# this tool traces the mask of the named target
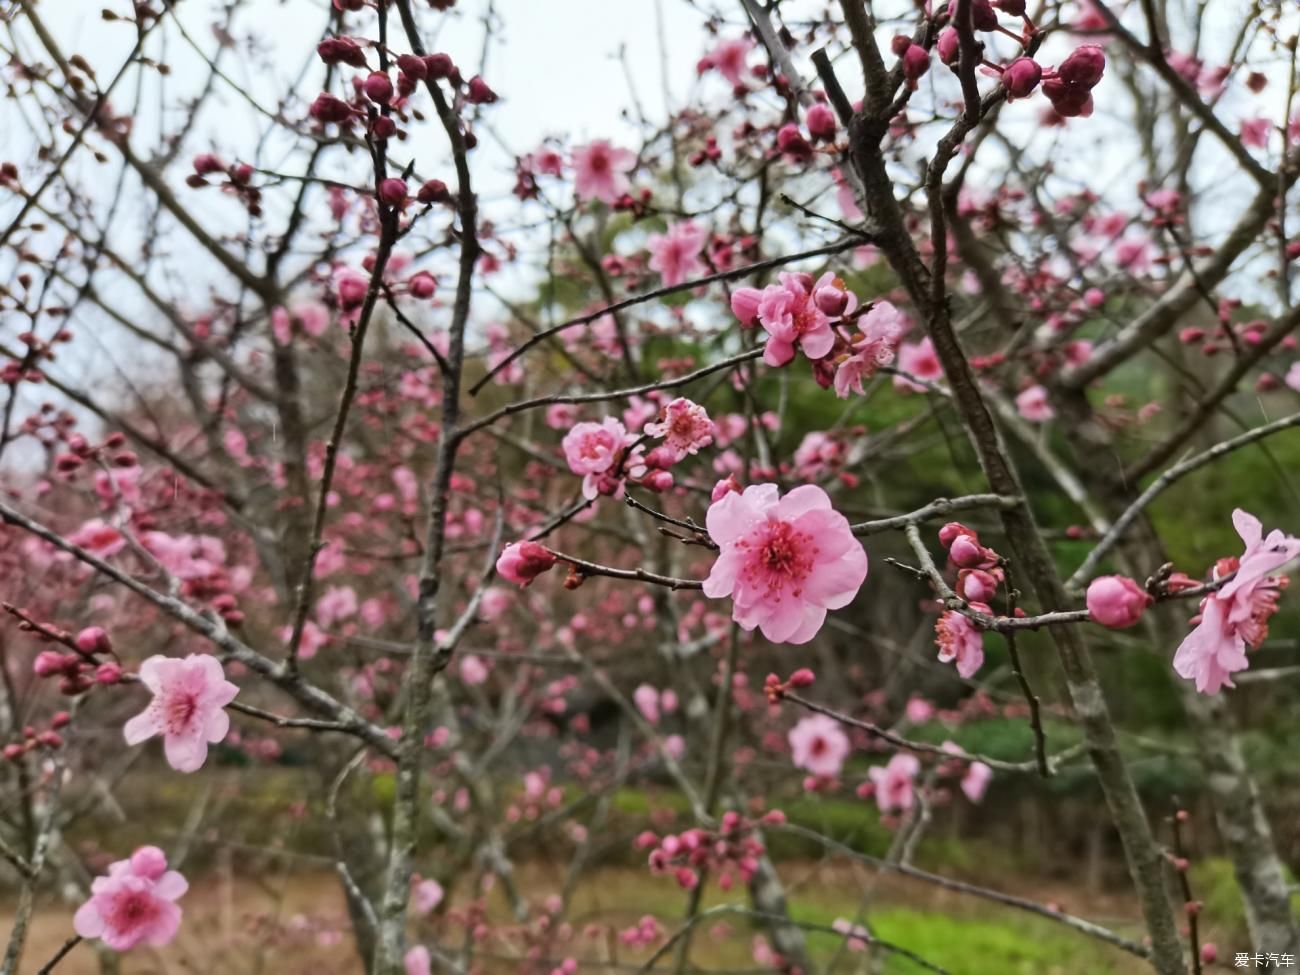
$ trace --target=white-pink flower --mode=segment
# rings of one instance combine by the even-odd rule
[[[873,376],[880,367],[891,364],[894,360],[898,344],[907,327],[906,319],[890,302],[880,300],[858,322],[861,333],[852,343],[853,353],[838,364],[833,383],[837,396],[846,399],[850,391],[864,393],[863,382]]]
[[[707,531],[721,549],[702,590],[711,598],[733,597],[733,617],[746,631],[758,627],[770,641],[800,644],[809,641],[822,627],[828,610],[842,608],[854,598],[868,574],[868,557],[843,515],[835,511],[826,492],[816,485],[802,485],[782,496],[774,483],[748,486],[743,493],[728,492],[710,506],[706,519]]]
[[[658,422],[645,424],[644,432],[651,436],[664,439],[663,447],[678,461],[689,455],[693,455],[713,442],[715,427],[704,407],[679,396],[667,404],[660,412]]]
[[[747,55],[753,47],[753,42],[746,34],[739,37],[722,40],[700,63],[701,68],[711,67],[719,71],[733,87],[739,87],[744,83],[747,66]]]
[[[620,421],[612,417],[605,417],[600,423],[584,422],[576,424],[563,439],[562,446],[571,472],[584,476],[583,493],[589,500],[597,496],[598,476],[610,471],[616,464],[627,441],[626,429]]]
[[[596,199],[609,205],[613,204],[631,189],[628,175],[636,166],[636,155],[632,151],[615,147],[607,140],[596,140],[585,145],[575,147],[572,152],[573,164],[575,171],[575,193],[581,199]]]
[[[649,684],[641,684],[633,691],[633,700],[639,712],[651,724],[657,724],[660,719],[660,695],[658,690]]]
[[[689,220],[676,223],[669,227],[666,234],[651,234],[647,241],[647,248],[651,253],[649,267],[660,274],[664,286],[671,287],[703,275],[708,269],[699,256],[708,238],[708,232]]]
[[[788,738],[794,765],[818,776],[830,778],[838,775],[851,749],[849,739],[837,721],[827,715],[815,714],[802,719],[789,730]]]
[[[1287,386],[1300,393],[1300,360],[1291,365],[1285,377],[1284,381]]]
[[[1055,413],[1048,399],[1047,390],[1041,385],[1033,385],[1022,391],[1015,399],[1015,404],[1021,417],[1028,421],[1037,423],[1044,422],[1053,418]]]
[[[984,661],[983,640],[982,634],[966,616],[956,611],[946,611],[936,623],[936,641],[939,648],[938,659],[942,662],[955,662],[959,676],[969,679],[979,670]]]
[[[894,755],[886,766],[873,766],[868,772],[869,777],[875,786],[875,797],[878,806],[882,813],[904,812],[911,808],[914,801],[914,779],[920,768],[920,763],[914,755],[900,752]]]
[[[225,680],[223,669],[214,656],[192,654],[182,659],[156,655],[144,660],[139,672],[140,681],[153,693],[153,699],[143,712],[127,721],[124,727],[124,736],[128,745],[138,744],[156,735],[164,736],[164,750],[168,762],[176,771],[193,772],[200,768],[207,758],[209,744],[222,741],[229,730],[229,718],[224,709],[238,695],[238,686]]]
[[[436,908],[442,901],[444,897],[444,889],[437,881],[430,879],[424,879],[415,881],[412,887],[412,904],[416,912],[420,915],[426,915]]]
[[[1275,529],[1265,538],[1259,519],[1240,509],[1233,512],[1233,524],[1247,548],[1239,559],[1225,559],[1216,565],[1214,575],[1216,579],[1235,571],[1230,581],[1203,600],[1197,624],[1180,645],[1173,660],[1174,669],[1183,678],[1195,681],[1197,691],[1215,695],[1223,686],[1234,687],[1231,675],[1248,667],[1247,646],[1258,646],[1267,635],[1269,618],[1276,612],[1278,595],[1288,580],[1271,573],[1300,556],[1300,540]]]
[[[403,963],[405,975],[431,975],[431,956],[426,946],[418,945],[408,950],[404,956]]]
[[[167,870],[166,856],[156,847],[147,846],[139,849],[128,859],[111,864],[107,875],[96,878],[91,884],[91,898],[77,910],[73,922],[74,929],[80,937],[101,940],[108,948],[119,952],[129,950],[141,942],[154,947],[165,945],[174,938],[181,920],[181,910],[174,902],[186,892],[188,885],[181,873]]]
[[[943,379],[943,369],[930,337],[925,337],[920,343],[903,343],[898,352],[898,369],[909,376],[895,375],[893,381],[895,388],[901,391],[926,392],[926,386],[914,381],[911,377],[931,383],[936,383]]]

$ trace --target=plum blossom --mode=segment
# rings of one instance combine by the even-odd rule
[[[193,772],[200,768],[207,758],[209,744],[223,741],[229,729],[229,718],[224,709],[238,695],[239,687],[225,679],[221,665],[212,655],[192,654],[182,659],[154,655],[143,662],[139,671],[140,680],[154,695],[148,707],[124,725],[124,736],[128,745],[136,745],[158,734],[164,735],[164,750],[168,762],[176,771]]]
[[[920,768],[920,761],[913,755],[901,752],[894,755],[886,766],[873,766],[868,772],[869,777],[875,786],[874,794],[881,813],[904,812],[910,809],[914,801],[914,779]]]
[[[893,363],[898,343],[908,326],[904,317],[889,301],[879,301],[858,321],[860,333],[851,343],[852,353],[840,362],[836,370],[833,383],[837,396],[846,399],[850,391],[864,393],[863,381],[870,378],[880,367]]]
[[[68,540],[100,558],[107,558],[121,551],[126,546],[126,539],[118,529],[99,519],[93,519],[84,523]]]
[[[437,881],[430,879],[416,880],[412,887],[412,904],[417,914],[426,915],[437,907],[442,901],[444,897],[444,889]]]
[[[644,432],[651,436],[664,438],[663,447],[672,457],[674,463],[689,455],[693,455],[713,442],[715,428],[704,407],[679,396],[661,409],[658,422],[645,424]]]
[[[753,48],[753,42],[748,36],[742,35],[740,37],[722,40],[708,55],[701,59],[698,66],[700,73],[711,68],[717,70],[735,88],[743,85],[749,51]]]
[[[810,274],[784,272],[779,275],[780,282],[760,290],[749,288],[736,289],[731,302],[733,311],[744,325],[759,323],[769,335],[763,358],[769,366],[782,366],[794,359],[796,344],[811,361],[823,358],[832,350],[836,338],[830,324],[856,311],[857,300],[832,273],[828,272],[814,282]]]
[[[1291,365],[1285,377],[1284,381],[1287,386],[1300,393],[1300,360]]]
[[[498,574],[504,578],[526,588],[536,577],[552,568],[557,560],[554,554],[537,542],[528,540],[508,544],[498,559],[495,567]]]
[[[596,140],[585,145],[575,147],[572,154],[575,176],[575,194],[581,199],[593,199],[611,205],[630,190],[628,175],[636,166],[636,155],[631,150],[615,147],[607,140]]]
[[[930,338],[926,337],[920,343],[903,343],[898,350],[898,369],[908,375],[895,375],[893,379],[894,387],[900,391],[917,392],[925,392],[927,388],[909,377],[931,383],[935,383],[943,379],[943,369]]]
[[[1195,681],[1198,692],[1215,695],[1223,686],[1233,687],[1231,675],[1248,667],[1247,646],[1258,646],[1267,636],[1269,618],[1276,612],[1278,595],[1290,580],[1270,573],[1300,556],[1300,540],[1276,529],[1264,537],[1260,520],[1239,508],[1233,512],[1233,525],[1247,547],[1241,557],[1225,559],[1216,564],[1213,575],[1216,580],[1235,572],[1229,581],[1202,601],[1196,627],[1186,637],[1176,652],[1172,665],[1180,677]]]
[[[751,485],[741,493],[728,492],[710,506],[706,519],[707,530],[721,550],[703,586],[704,595],[714,598],[733,596],[733,619],[748,631],[758,627],[771,642],[806,643],[822,628],[828,610],[842,608],[854,598],[868,574],[868,558],[844,516],[834,510],[826,492],[816,485],[801,485],[781,497],[776,484]]]
[[[409,949],[405,954],[403,960],[404,975],[431,975],[431,956],[426,946],[418,945]]]
[[[608,474],[617,464],[628,439],[626,428],[617,418],[605,417],[600,423],[584,422],[576,424],[563,439],[562,445],[570,470],[575,474],[583,476],[583,495],[589,499],[594,499],[599,493],[600,475]]]
[[[971,763],[960,782],[961,789],[971,803],[979,803],[982,799],[992,778],[992,769],[983,762],[976,761]]]
[[[156,846],[139,847],[129,859],[112,863],[106,876],[97,877],[91,884],[91,898],[77,910],[73,920],[74,929],[81,938],[102,940],[107,947],[118,952],[126,951],[141,943],[154,947],[164,946],[175,937],[181,918],[181,910],[175,903],[188,889],[187,882],[179,872],[167,870],[166,856]]]
[[[1023,419],[1036,423],[1045,422],[1055,417],[1055,412],[1048,400],[1047,390],[1041,385],[1033,385],[1016,396],[1015,403],[1018,411]]]
[[[871,940],[870,932],[862,925],[854,923],[844,918],[837,918],[832,921],[831,928],[845,937],[845,945],[851,952],[862,952],[866,950]]]
[[[648,266],[659,273],[664,286],[672,287],[705,274],[707,267],[699,256],[708,238],[708,232],[690,220],[676,223],[669,227],[666,234],[651,234],[646,243],[652,255]]]
[[[1086,595],[1086,604],[1092,619],[1105,627],[1117,629],[1127,628],[1136,624],[1153,599],[1135,581],[1125,576],[1114,575],[1100,577],[1090,582]]]
[[[827,715],[815,714],[800,720],[787,734],[795,766],[806,770],[816,776],[830,778],[838,775],[851,749],[849,739],[837,721]]]
[[[946,611],[936,623],[936,641],[939,647],[938,659],[942,662],[955,662],[958,673],[962,678],[969,679],[978,671],[984,662],[983,639],[982,634],[966,616],[956,611]],[[972,604],[975,608],[983,610],[988,608],[978,604]]]

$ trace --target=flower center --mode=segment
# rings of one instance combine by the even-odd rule
[[[182,734],[187,729],[198,709],[198,696],[192,692],[186,691],[178,691],[168,696],[165,706],[165,718],[168,734]]]

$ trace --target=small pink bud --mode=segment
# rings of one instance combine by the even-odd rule
[[[366,62],[364,53],[359,45],[350,38],[342,37],[327,37],[317,45],[317,54],[325,64],[335,64],[344,63],[354,67],[364,67]]]
[[[960,49],[960,39],[957,30],[951,26],[943,29],[939,35],[936,46],[940,59],[944,64],[954,67],[958,64]]]
[[[68,661],[72,658],[55,651],[46,650],[38,653],[33,663],[33,672],[38,677],[44,678],[63,673],[67,667]]]
[[[227,168],[220,158],[213,154],[204,153],[194,157],[193,164],[195,172],[201,176],[221,172]]]
[[[833,142],[836,136],[838,127],[836,116],[829,106],[821,103],[815,103],[806,110],[805,121],[809,133],[815,141]]]
[[[396,63],[400,71],[415,80],[424,80],[428,74],[428,69],[425,60],[420,57],[409,54],[405,54],[397,56]]]
[[[965,568],[960,570],[955,589],[960,596],[968,601],[981,602],[987,603],[996,594],[998,587],[998,580],[990,573],[984,570],[976,568]]]
[[[63,742],[63,738],[57,732],[50,730],[41,732],[36,739],[43,745],[50,748],[57,748],[62,746]]]
[[[108,686],[116,684],[121,681],[123,674],[122,668],[118,664],[111,662],[106,662],[97,667],[95,673],[95,679],[97,683]]]
[[[1027,7],[1026,0],[994,0],[994,6],[1001,10],[1008,15],[1021,17],[1025,17]]]
[[[380,140],[386,140],[393,137],[397,132],[397,123],[390,117],[381,115],[373,119],[370,125],[370,131],[374,138]]]
[[[467,84],[467,97],[470,102],[476,104],[490,104],[498,101],[498,96],[488,85],[481,76],[475,75]]]
[[[811,686],[816,680],[814,671],[809,668],[800,668],[791,674],[787,681],[788,686],[795,688],[800,688]]]
[[[390,207],[401,207],[407,200],[407,187],[405,181],[395,176],[382,180],[378,188],[379,199]]]
[[[902,66],[903,74],[910,86],[915,87],[917,80],[929,70],[930,63],[929,52],[920,45],[912,44],[908,48],[902,57]]]
[[[391,80],[385,72],[372,72],[361,85],[363,92],[367,98],[376,103],[383,105],[388,103],[392,98],[394,89]]]
[[[777,139],[778,149],[789,157],[796,160],[806,160],[811,159],[813,152],[812,147],[804,137],[795,123],[787,123],[778,130]]]
[[[535,541],[520,541],[506,546],[496,564],[496,570],[504,578],[523,586],[529,585],[536,577],[552,568],[557,560],[554,554]]]
[[[71,716],[69,712],[65,711],[58,711],[53,716],[51,720],[51,727],[55,729],[60,729],[68,725],[71,721]]]
[[[320,93],[309,108],[309,113],[311,117],[323,123],[341,123],[350,119],[353,110],[347,103],[335,96],[327,93]]]
[[[76,646],[83,652],[89,654],[108,653],[112,652],[112,644],[107,632],[101,627],[93,626],[80,630],[75,639]]]
[[[849,294],[841,288],[833,286],[823,286],[814,292],[814,301],[820,311],[833,318],[843,315],[849,304]]]
[[[1105,66],[1105,56],[1101,47],[1094,44],[1081,46],[1069,55],[1057,70],[1059,77],[1068,85],[1091,89],[1102,79]]]
[[[425,299],[431,298],[436,293],[436,279],[427,271],[421,271],[411,277],[408,281],[408,287],[411,295],[416,298]]]
[[[659,493],[670,490],[674,482],[673,474],[666,470],[659,469],[652,471],[642,478],[640,483],[650,490]]]
[[[436,53],[425,56],[424,61],[427,71],[427,76],[431,79],[438,79],[449,78],[456,70],[454,63],[450,55],[443,53]]]
[[[1133,580],[1125,576],[1113,575],[1096,578],[1090,583],[1086,595],[1087,608],[1092,619],[1106,627],[1116,629],[1128,628],[1136,624],[1152,601],[1151,597]]]
[[[1025,97],[1032,93],[1041,80],[1042,72],[1041,66],[1031,58],[1021,57],[1012,62],[1004,71],[1002,75],[1002,81],[1010,98],[1018,98]]]
[[[1200,953],[1202,962],[1209,964],[1214,963],[1218,957],[1218,952],[1217,945],[1212,942],[1206,942],[1201,946]]]
[[[417,194],[418,201],[423,204],[446,203],[451,199],[447,186],[442,180],[432,179],[422,184]]]
[[[973,535],[959,535],[953,541],[949,549],[949,554],[953,563],[961,568],[974,568],[988,560],[985,550]]]
[[[946,523],[940,530],[938,536],[941,543],[946,547],[951,547],[956,538],[963,535],[969,535],[977,539],[975,532],[963,524],[956,522]]]
[[[26,750],[21,744],[12,743],[5,746],[3,750],[3,755],[5,759],[12,761],[22,756]]]
[[[727,493],[742,493],[741,487],[734,474],[730,474],[728,477],[717,482],[713,488],[711,494],[711,502],[715,503],[723,498]]]

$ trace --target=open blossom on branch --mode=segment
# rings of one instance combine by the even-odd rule
[[[100,940],[113,951],[126,951],[141,943],[158,948],[174,939],[181,920],[181,910],[175,903],[189,888],[182,874],[167,869],[166,857],[158,847],[147,846],[138,849],[130,858],[110,864],[108,875],[96,878],[91,884],[91,898],[77,910],[73,921],[74,929],[80,937]]]
[[[623,450],[629,440],[626,429],[618,419],[606,416],[600,423],[584,422],[576,424],[563,439],[562,445],[570,470],[575,474],[583,476],[583,494],[588,500],[593,499],[601,492],[602,480],[613,480],[612,472],[621,459]]]
[[[708,270],[700,256],[709,233],[690,220],[673,224],[665,234],[651,234],[646,243],[651,255],[649,266],[660,274],[664,286],[671,287],[701,276]]]
[[[936,623],[936,641],[939,648],[938,659],[942,662],[955,662],[958,673],[962,678],[970,679],[982,666],[984,661],[983,637],[981,632],[968,617],[956,611],[946,611]],[[985,612],[989,612],[988,606],[973,602],[972,607]]]
[[[895,388],[901,391],[914,392],[926,392],[928,388],[913,379],[936,384],[944,378],[942,366],[930,338],[926,337],[919,343],[903,343],[898,352],[898,369],[908,375],[894,375],[893,382]]]
[[[794,358],[796,346],[811,360],[821,359],[830,353],[835,343],[835,334],[830,324],[850,315],[857,309],[857,298],[829,271],[816,281],[807,273],[782,272],[779,276],[780,283],[759,290],[751,288],[735,289],[731,303],[733,311],[744,325],[760,324],[769,335],[763,358],[769,366],[783,366]]]
[[[710,506],[706,520],[707,530],[721,550],[702,589],[709,598],[733,597],[733,619],[748,631],[757,627],[772,642],[806,643],[820,630],[828,610],[842,608],[854,598],[868,574],[867,552],[853,535],[846,518],[834,510],[826,492],[816,485],[802,485],[782,497],[776,484],[751,485],[741,493],[728,492]]]
[[[662,448],[670,454],[674,463],[689,455],[693,455],[713,442],[715,427],[704,408],[687,399],[679,397],[668,403],[661,411],[658,421],[646,424],[643,431],[650,436],[665,439]]]
[[[920,762],[914,755],[899,752],[892,757],[886,766],[874,766],[867,772],[875,788],[874,792],[878,807],[883,813],[904,812],[910,809],[914,801],[914,780],[920,768]]]
[[[862,395],[864,380],[870,379],[880,367],[891,364],[894,360],[898,344],[907,327],[906,318],[888,301],[879,301],[858,321],[860,332],[851,343],[851,353],[839,363],[834,376],[834,388],[839,398],[846,398],[852,390]]]
[[[839,723],[827,715],[815,714],[802,719],[789,731],[788,738],[795,766],[806,770],[816,776],[831,778],[838,775],[851,749],[849,740]]]
[[[1235,572],[1231,580],[1202,601],[1196,627],[1186,637],[1175,654],[1173,667],[1181,677],[1195,681],[1198,692],[1215,695],[1223,686],[1233,687],[1231,675],[1248,667],[1246,647],[1257,647],[1267,636],[1269,618],[1276,612],[1279,593],[1290,581],[1284,576],[1274,576],[1272,572],[1300,556],[1300,540],[1276,529],[1264,537],[1260,520],[1238,508],[1233,514],[1233,525],[1247,547],[1241,557],[1219,560],[1212,574],[1216,580]]]
[[[168,763],[177,771],[194,772],[206,762],[209,745],[223,740],[229,729],[229,718],[224,709],[238,695],[238,686],[226,680],[220,663],[212,655],[192,654],[182,659],[156,655],[144,661],[139,671],[140,681],[153,693],[153,699],[145,710],[125,723],[124,736],[128,745],[136,745],[160,733],[164,738],[164,750]]]
[[[575,193],[579,199],[596,199],[610,206],[631,189],[628,175],[636,166],[636,154],[630,150],[615,147],[607,140],[596,140],[588,144],[574,148],[572,154],[575,173]]]

